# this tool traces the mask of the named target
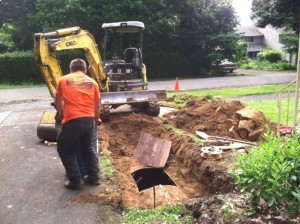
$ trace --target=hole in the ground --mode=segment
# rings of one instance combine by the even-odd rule
[[[126,207],[153,208],[153,189],[149,189],[139,192],[131,173],[142,166],[132,158],[142,130],[158,138],[172,141],[171,151],[164,170],[171,178],[175,182],[177,186],[156,186],[156,206],[168,205],[186,202],[188,199],[197,198],[201,198],[205,199],[220,193],[227,193],[233,191],[234,187],[233,181],[228,173],[228,169],[234,166],[235,160],[232,150],[222,154],[222,159],[218,160],[204,159],[201,155],[201,151],[199,145],[192,138],[187,135],[178,134],[172,129],[165,125],[170,124],[185,131],[190,134],[195,134],[196,130],[204,131],[211,135],[217,135],[234,138],[241,139],[238,132],[239,128],[239,121],[245,118],[244,114],[240,115],[235,112],[245,107],[239,102],[211,101],[207,99],[192,99],[187,104],[187,106],[176,112],[171,112],[163,118],[157,118],[135,113],[119,114],[112,114],[109,122],[103,124],[100,129],[101,153],[111,158],[112,164],[116,172],[114,179],[101,184],[102,189],[99,198],[119,206]],[[256,115],[254,120],[258,122],[251,126],[248,131],[253,132],[262,129],[268,122]],[[258,135],[256,140],[259,141],[262,137]],[[260,132],[261,136],[263,131]]]

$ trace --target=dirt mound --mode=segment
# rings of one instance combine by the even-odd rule
[[[240,139],[252,141],[258,141],[262,139],[262,136],[265,132],[265,125],[270,125],[262,113],[252,108],[245,107],[240,101],[216,101],[205,98],[200,99],[196,98],[188,101],[185,107],[177,111],[170,113],[165,116],[165,120],[174,124],[175,127],[179,128],[191,133],[195,133],[197,131],[202,131],[210,135]]]
[[[171,126],[174,126],[196,136],[194,131],[199,130],[204,131],[210,135],[215,135],[231,137],[242,139],[254,140],[249,137],[251,133],[258,132],[257,139],[261,138],[262,128],[266,123],[263,114],[251,109],[247,109],[238,101],[229,102],[221,101],[212,101],[208,99],[193,99],[188,102],[186,106],[178,111],[169,113],[163,118],[157,118],[148,116],[143,114],[129,113],[122,113],[111,114],[111,120],[100,127],[100,148],[101,154],[109,157],[112,161],[116,174],[114,179],[107,181],[103,180],[101,185],[102,191],[98,198],[116,206],[127,207],[154,208],[154,193],[152,188],[139,192],[136,184],[131,174],[138,169],[144,166],[133,159],[133,155],[136,148],[142,131],[148,133],[157,138],[172,141],[170,153],[164,170],[171,178],[175,182],[177,186],[155,186],[156,195],[155,202],[156,206],[168,205],[172,204],[183,203],[190,199],[196,198],[200,198],[204,199],[209,198],[216,194],[233,192],[234,188],[233,181],[227,172],[228,168],[232,168],[236,162],[231,151],[222,154],[222,160],[204,159],[201,155],[201,146],[197,143],[188,135],[177,134]],[[245,136],[240,136],[242,132]],[[89,197],[86,201],[90,201]]]

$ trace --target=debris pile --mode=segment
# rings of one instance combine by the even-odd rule
[[[246,107],[239,101],[226,101],[220,100],[216,101],[206,98],[198,99],[200,98],[195,98],[188,101],[185,107],[179,110],[170,113],[165,116],[165,121],[170,122],[175,126],[188,132],[193,133],[197,131],[202,131],[210,135],[219,136],[252,141],[260,141],[265,133],[265,126],[270,125],[267,121],[263,113],[252,108]]]

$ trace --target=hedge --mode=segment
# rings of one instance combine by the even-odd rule
[[[16,52],[10,53],[0,54],[0,83],[9,83],[13,84],[28,83],[35,83],[33,84],[45,83],[38,67],[35,62],[33,52]]]
[[[24,83],[41,84],[45,83],[41,72],[40,71],[38,66],[35,61],[33,51],[28,51],[26,52],[17,52],[0,54],[0,83],[20,84]],[[190,76],[202,72],[197,70],[191,64],[185,57],[175,53],[169,53],[154,51],[156,52],[148,52],[144,58],[144,63],[146,64],[148,79],[154,79],[173,78],[177,76]],[[79,50],[74,50],[72,51],[67,51],[57,52],[57,57],[60,63],[63,74],[67,74],[69,71],[68,65],[72,59],[80,57],[85,59],[85,56],[83,52]]]
[[[24,83],[41,84],[45,83],[41,72],[38,66],[35,61],[33,51],[28,51],[26,52],[16,52],[10,53],[0,54],[0,83],[20,84]],[[70,71],[68,67],[71,60],[76,57],[85,57],[81,52],[77,51],[72,51],[68,52],[59,52],[56,57],[59,59],[63,73],[66,74]]]

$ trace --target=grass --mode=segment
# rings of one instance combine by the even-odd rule
[[[200,90],[173,92],[168,93],[168,97],[172,97],[175,95],[181,94],[185,94],[192,95],[197,97],[201,97],[209,95],[215,97],[221,96],[224,97],[232,97],[243,96],[256,95],[267,94],[271,94],[275,93],[286,85],[287,84],[280,84],[276,85],[271,85],[255,86],[251,87],[235,88],[230,88],[214,89]],[[291,88],[295,89],[295,85],[292,85]]]
[[[107,157],[105,156],[100,156],[100,162],[102,169],[102,175],[103,175],[105,179],[109,179],[113,178],[114,174],[115,174],[115,170],[113,169],[111,160]]]
[[[9,89],[24,88],[42,87],[46,86],[44,85],[46,84],[40,84],[26,83],[14,84],[4,83],[0,83],[0,89]]]
[[[168,92],[168,102],[164,102],[161,104],[168,106],[180,107],[184,106],[188,99],[195,97],[208,97],[212,99],[219,97],[224,97],[228,98],[233,97],[254,95],[271,94],[275,94],[279,90],[286,86],[287,85],[283,84],[278,85],[271,85],[237,88],[212,89],[208,90],[199,90],[176,92]],[[278,119],[278,109],[276,97],[274,95],[274,100],[247,101],[243,105],[251,107],[263,112],[267,119],[273,122],[277,123]],[[283,99],[282,104],[282,110],[281,123],[291,125],[293,117],[294,100],[292,98],[289,103],[289,110],[287,110],[288,106],[288,102],[287,99]],[[295,85],[291,85],[290,89],[295,89]],[[289,119],[287,123],[287,113],[289,115]]]
[[[277,123],[278,121],[278,110],[277,101],[275,100],[265,100],[263,101],[252,101],[244,102],[245,105],[256,109],[263,112],[266,118],[271,121]],[[289,102],[289,108],[288,105],[288,101],[287,99],[283,99],[282,104],[282,112],[281,119],[280,123],[286,125],[292,125],[294,113],[294,102],[293,100]]]
[[[201,144],[203,142],[197,137],[195,137],[195,135],[190,134],[181,129],[179,129],[175,127],[174,126],[169,124],[165,124],[164,126],[169,130],[171,130],[177,134],[179,135],[188,136],[193,139],[195,143]]]
[[[178,224],[182,223],[189,224],[195,224],[196,220],[192,217],[190,216],[186,216],[180,220],[180,214],[184,213],[186,209],[183,205],[177,205],[175,206],[167,206],[155,209],[151,209],[145,210],[140,209],[132,208],[125,210],[125,213],[123,217],[124,219],[123,223],[126,224],[135,224],[156,223],[167,223]]]

